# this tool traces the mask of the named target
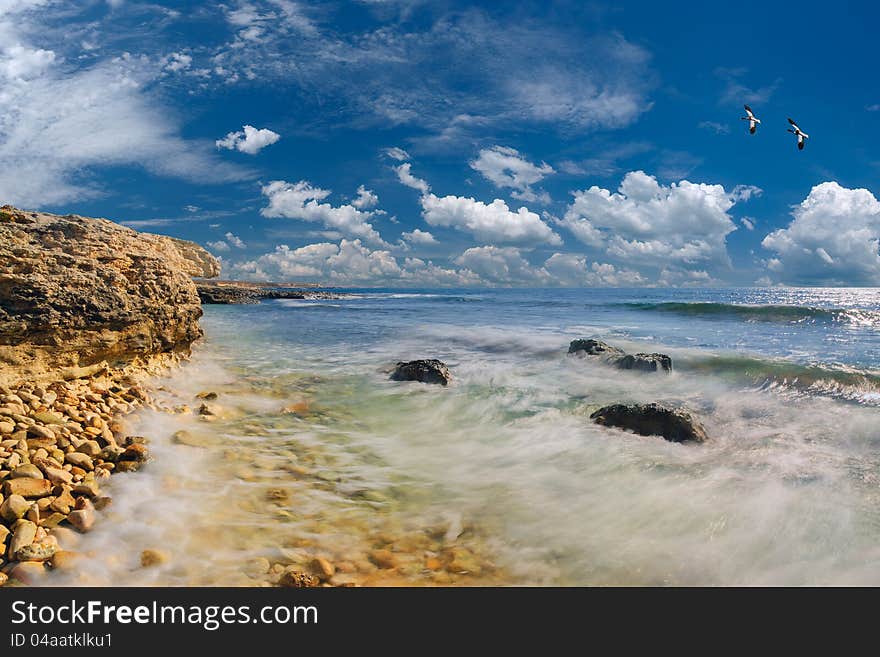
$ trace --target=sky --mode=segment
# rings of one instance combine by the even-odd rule
[[[163,2],[124,0],[0,0],[0,202],[28,209],[106,217],[136,229],[195,240],[221,259],[224,278],[386,287],[880,285],[880,88],[877,84],[875,32],[880,7],[854,1],[829,12],[827,4],[771,2],[751,6],[696,2],[466,2],[414,0]],[[802,152],[787,129],[789,116],[810,136]],[[761,120],[755,135],[741,119],[746,102]]]

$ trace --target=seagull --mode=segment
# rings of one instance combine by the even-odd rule
[[[755,116],[752,110],[748,105],[743,105],[747,115],[746,117],[741,117],[740,116],[741,120],[745,120],[749,121],[749,130],[750,134],[755,134],[757,125],[762,122]]]
[[[809,137],[806,133],[802,132],[798,125],[797,125],[793,119],[789,118],[787,119],[793,128],[789,128],[788,131],[796,135],[797,137],[797,144],[799,150],[803,150],[805,142]]]

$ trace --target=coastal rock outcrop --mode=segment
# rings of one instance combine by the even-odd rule
[[[615,367],[620,369],[635,370],[649,372],[663,371],[668,372],[672,372],[672,360],[668,355],[657,353],[637,353],[633,355],[627,354],[617,359],[614,363]]]
[[[438,384],[445,386],[450,382],[451,376],[447,367],[444,363],[436,359],[427,359],[404,362],[398,362],[390,378],[397,381],[417,381],[425,383]]]
[[[264,299],[289,299],[322,300],[348,298],[350,295],[333,292],[284,287],[279,284],[250,283],[237,281],[200,281],[196,283],[199,296],[202,304],[255,304]]]
[[[211,277],[219,275],[219,261],[196,244],[164,236],[142,233],[106,220],[23,211],[7,206],[0,207],[0,383],[59,376],[59,371],[69,367],[70,378],[90,374],[104,362],[111,366],[123,366],[135,359],[164,353],[187,352],[191,343],[202,335],[198,320],[202,313],[193,277]]]
[[[648,372],[665,371],[672,372],[672,359],[667,355],[659,353],[645,353],[627,354],[622,350],[597,339],[577,339],[570,342],[568,353],[579,357],[594,356],[600,357],[606,363],[619,369],[634,370]]]
[[[661,436],[670,442],[703,442],[709,439],[702,425],[687,412],[679,409],[675,409],[656,403],[647,404],[613,404],[599,409],[590,415],[591,420],[600,425],[628,430],[643,436]]]

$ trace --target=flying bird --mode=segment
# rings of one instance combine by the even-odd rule
[[[757,124],[760,124],[761,122],[754,114],[752,110],[748,105],[743,105],[747,115],[746,117],[741,117],[740,116],[741,120],[745,120],[749,121],[749,131],[751,135],[756,133]]]
[[[803,132],[795,122],[792,118],[787,118],[792,127],[787,130],[797,136],[797,145],[799,150],[803,150],[805,144],[805,140],[809,139],[809,135]]]

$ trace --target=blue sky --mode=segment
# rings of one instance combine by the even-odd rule
[[[873,34],[880,12],[869,3],[847,3],[846,12],[815,3],[771,3],[750,8],[712,3],[483,3],[371,0],[320,3],[268,0],[189,3],[180,2],[0,0],[0,201],[28,208],[111,218],[136,228],[195,240],[223,259],[224,277],[386,286],[553,285],[880,285],[880,157],[875,153],[880,115]],[[811,136],[802,152],[787,129],[789,115]],[[745,101],[763,121],[753,137],[740,117]]]

